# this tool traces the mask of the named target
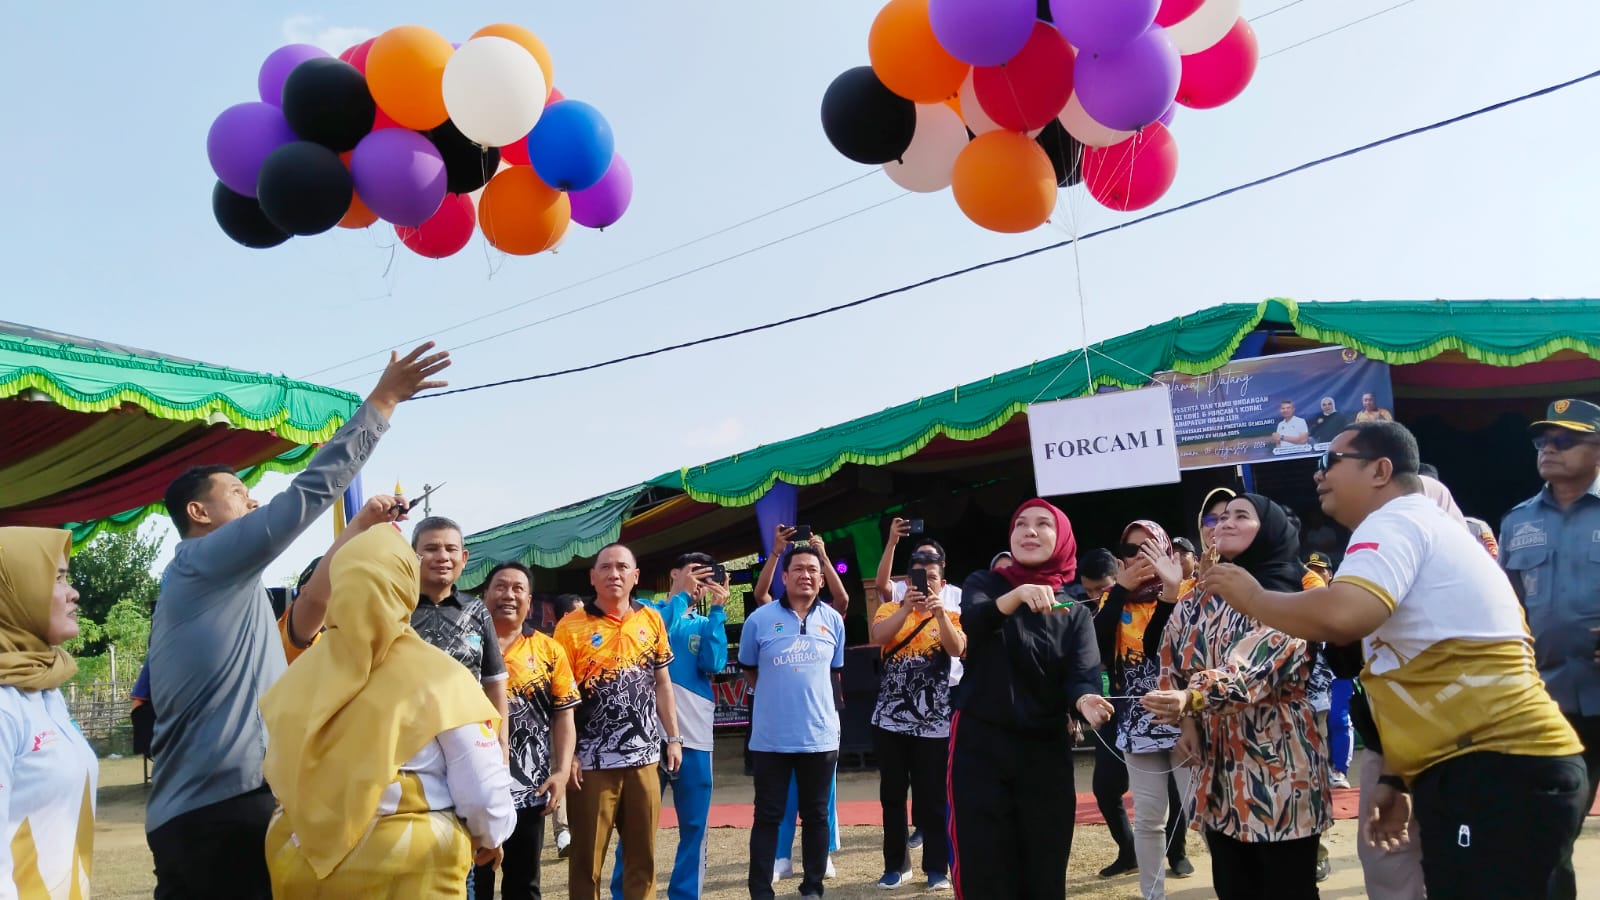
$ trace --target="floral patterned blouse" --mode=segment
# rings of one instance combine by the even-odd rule
[[[1317,835],[1333,826],[1325,750],[1306,691],[1314,660],[1306,642],[1265,626],[1235,610],[1214,595],[1191,592],[1176,607],[1162,635],[1160,687],[1166,690],[1194,689],[1204,693],[1204,709],[1199,715],[1203,744],[1190,813],[1192,823],[1246,843],[1293,840]]]

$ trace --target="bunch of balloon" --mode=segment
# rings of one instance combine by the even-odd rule
[[[1259,56],[1253,31],[1240,14],[1240,0],[889,0],[876,17],[867,39],[870,65],[851,69],[836,78],[822,98],[822,123],[827,138],[843,156],[863,164],[881,165],[893,182],[916,193],[950,189],[961,211],[976,224],[998,232],[1025,232],[1047,222],[1061,190],[1082,183],[1097,202],[1116,210],[1137,210],[1159,201],[1177,177],[1177,146],[1169,129],[1176,105],[1205,110],[1229,102],[1246,89]]]
[[[632,173],[615,148],[611,127],[599,111],[554,89],[551,54],[539,38],[523,27],[504,23],[487,26],[459,45],[420,25],[399,26],[345,50],[336,58],[309,44],[286,45],[269,55],[258,72],[258,101],[231,106],[214,120],[207,139],[207,154],[218,180],[213,192],[213,213],[226,236],[249,248],[278,246],[293,235],[313,235],[338,227],[363,228],[382,220],[392,225],[402,244],[423,257],[443,258],[461,251],[479,229],[490,244],[509,254],[528,255],[554,248],[572,222],[598,230],[617,222],[632,199]]]

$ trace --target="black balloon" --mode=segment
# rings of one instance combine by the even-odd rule
[[[257,196],[262,212],[271,223],[288,234],[305,235],[317,234],[334,228],[348,210],[353,196],[353,184],[350,174],[337,154],[326,147],[307,141],[297,141],[278,147],[267,156],[258,175]]]
[[[1082,181],[1082,169],[1083,145],[1066,130],[1059,120],[1052,119],[1035,139],[1045,151],[1053,166],[1058,185],[1062,187],[1076,185]]]
[[[474,142],[462,134],[452,122],[448,121],[424,134],[440,153],[446,166],[447,189],[450,193],[461,194],[469,193],[483,187],[497,171],[501,155],[499,148],[485,147]]]
[[[910,145],[916,127],[916,111],[914,103],[895,94],[882,84],[870,66],[861,66],[846,71],[834,80],[824,95],[821,112],[823,128],[830,142],[845,157],[864,164],[879,165],[898,160]]]
[[[214,216],[222,230],[229,238],[246,247],[260,249],[274,247],[288,240],[290,236],[274,225],[266,218],[256,199],[237,193],[218,181],[214,187],[212,200]]]
[[[291,128],[300,139],[320,144],[339,153],[350,151],[373,127],[377,107],[371,95],[364,75],[352,65],[334,58],[320,57],[303,61],[291,71],[284,83],[281,107]]]
[[[1036,18],[1045,22],[1053,23],[1053,16],[1050,8],[1050,4],[1049,0],[1037,0],[1036,10]]]

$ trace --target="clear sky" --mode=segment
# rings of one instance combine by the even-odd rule
[[[1027,235],[992,235],[965,221],[948,193],[904,196],[881,172],[752,224],[603,278],[596,276],[869,172],[834,152],[820,131],[819,98],[837,73],[863,63],[876,2],[490,2],[179,3],[11,6],[0,72],[9,110],[0,153],[9,223],[0,253],[9,281],[0,317],[238,367],[301,377],[423,334],[460,349],[448,377],[459,386],[577,365],[816,309],[1125,220],[1070,189],[1051,224]],[[447,482],[434,507],[473,532],[703,461],[822,427],[1213,304],[1279,295],[1315,300],[1600,296],[1595,154],[1600,83],[1593,82],[1087,243],[937,285],[796,326],[596,372],[404,406],[366,471],[368,490]],[[205,133],[218,111],[254,97],[258,64],[277,45],[304,39],[338,49],[396,24],[425,24],[458,41],[492,21],[516,21],[542,36],[554,56],[556,85],[606,114],[637,181],[632,210],[603,234],[575,228],[558,254],[507,259],[477,240],[455,258],[435,263],[397,249],[389,226],[297,239],[273,250],[249,251],[229,242],[212,221]],[[1256,26],[1264,58],[1248,91],[1222,110],[1177,112],[1180,174],[1163,207],[1596,69],[1600,5],[1569,0],[1514,5],[1484,0],[1419,0],[1296,48],[1291,45],[1394,5],[1396,0],[1244,0]],[[893,202],[714,267],[550,322],[518,328],[791,235],[891,198]],[[382,357],[372,355],[313,377],[364,393]],[[268,574],[290,577],[332,537],[319,523]],[[588,279],[593,281],[454,331],[455,323]],[[263,499],[286,483],[274,475],[257,492]]]

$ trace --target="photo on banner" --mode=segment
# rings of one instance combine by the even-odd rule
[[[1027,412],[1037,491],[1041,497],[1057,496],[1177,482],[1179,478],[1178,451],[1171,400],[1165,387],[1153,386],[1031,405]]]
[[[1392,419],[1393,395],[1388,364],[1369,359],[1351,348],[1333,347],[1233,361],[1203,376],[1164,372],[1156,377],[1170,388],[1170,405],[1177,438],[1177,452],[1181,469],[1198,469],[1310,457],[1324,450],[1344,427],[1359,421]]]

